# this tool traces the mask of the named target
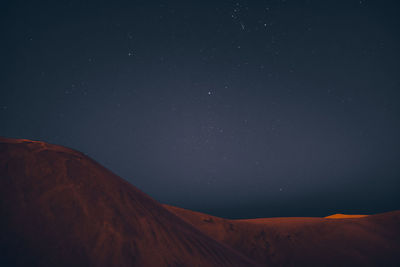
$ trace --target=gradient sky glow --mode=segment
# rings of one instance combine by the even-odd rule
[[[347,1],[287,0],[283,1],[108,1],[7,1],[1,8],[1,40],[0,136],[41,140],[80,150],[161,202],[231,218],[281,216],[324,216],[334,213],[376,213],[400,208],[400,120],[400,16],[399,1]]]

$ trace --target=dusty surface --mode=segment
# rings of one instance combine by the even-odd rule
[[[167,210],[157,202],[81,153],[63,147],[25,140],[0,139],[0,211],[1,217],[0,266],[161,266],[252,266],[250,260],[228,247],[213,240]]]
[[[400,211],[362,217],[335,215],[328,218],[274,218],[239,220],[229,220],[166,205],[162,205],[81,153],[64,147],[31,141],[0,138],[0,266],[250,266],[259,264],[263,266],[400,266]]]
[[[228,220],[201,213],[165,205],[170,210],[206,234],[267,266],[400,266],[400,211],[386,213],[357,218],[339,218],[335,219],[319,218],[272,218],[241,220]]]
[[[327,218],[332,219],[336,219],[353,218],[362,218],[367,216],[369,215],[357,215],[341,214],[334,214],[332,215],[324,217]]]

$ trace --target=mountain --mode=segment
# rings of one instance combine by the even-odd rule
[[[239,220],[230,220],[159,203],[124,180],[81,153],[64,147],[36,141],[0,138],[0,266],[322,266],[400,266],[400,211],[367,216],[335,215],[324,218],[270,218]]]
[[[36,141],[0,138],[0,219],[0,266],[250,266],[255,265],[252,261],[229,247],[218,242],[204,234],[191,225],[167,210],[162,205],[133,186],[81,153],[67,148]]]

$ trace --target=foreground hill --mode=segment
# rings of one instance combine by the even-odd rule
[[[269,266],[400,266],[400,211],[386,213],[358,218],[333,219],[325,218],[275,218],[240,220],[229,220],[216,217],[205,214],[171,206],[165,205],[168,209],[208,235],[259,262]]]
[[[154,200],[81,153],[62,147],[39,142],[0,138],[0,266],[253,266],[252,262],[226,245],[221,244],[196,229],[191,225],[170,212]]]

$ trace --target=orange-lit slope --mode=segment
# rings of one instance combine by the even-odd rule
[[[0,266],[251,266],[252,262],[232,249],[210,238],[167,210],[154,200],[81,153],[62,147],[39,142],[0,138]]]
[[[369,215],[357,215],[341,214],[335,214],[333,215],[327,216],[324,218],[335,219],[339,219],[356,218],[360,218],[368,216]]]
[[[170,210],[208,235],[254,259],[261,263],[274,266],[396,266],[400,266],[400,212],[398,211],[370,216],[362,218],[353,218],[342,220],[336,220],[321,218],[274,218],[243,220],[229,220],[170,206],[165,206]]]

